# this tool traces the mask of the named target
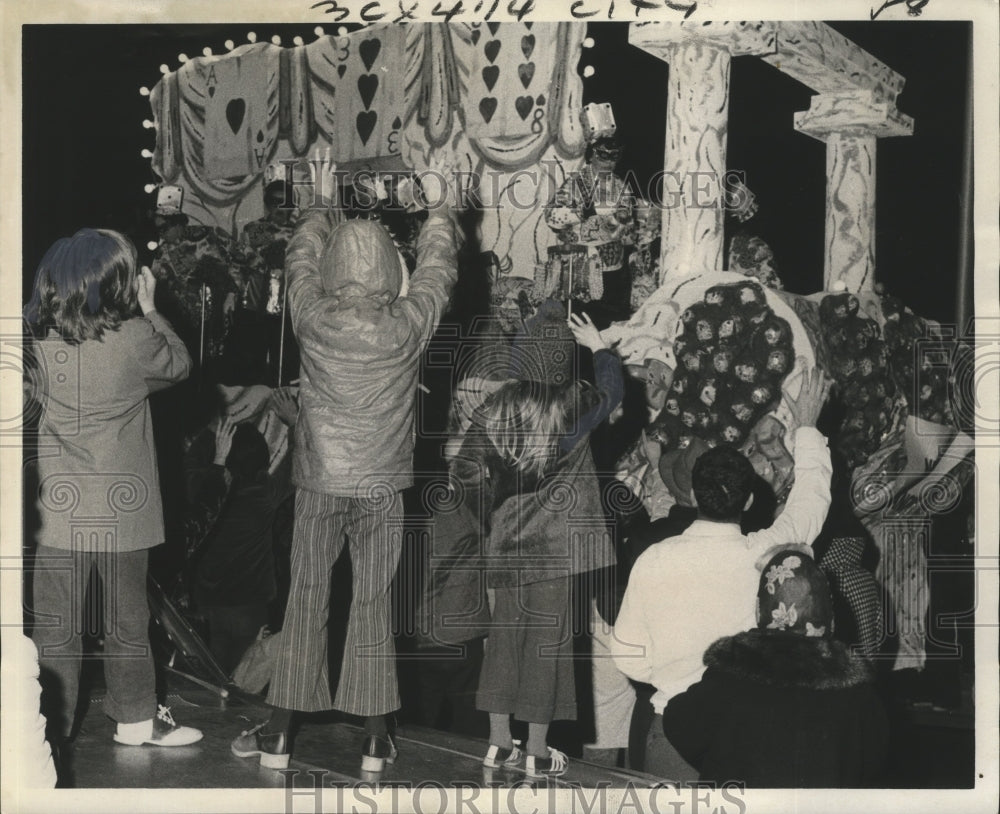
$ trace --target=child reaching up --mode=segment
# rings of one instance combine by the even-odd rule
[[[566,755],[546,744],[550,721],[576,719],[570,596],[572,577],[613,564],[614,556],[601,506],[598,482],[588,441],[590,431],[605,420],[622,399],[623,385],[620,361],[607,347],[589,317],[572,315],[567,325],[560,305],[549,301],[513,341],[511,371],[516,378],[497,389],[476,412],[453,465],[453,473],[482,508],[482,572],[496,596],[475,704],[490,717],[490,746],[483,764],[488,767],[519,766],[523,753],[511,735],[510,716],[528,722],[525,769],[530,777],[558,776],[567,771]],[[593,352],[596,387],[575,377],[575,341]]]

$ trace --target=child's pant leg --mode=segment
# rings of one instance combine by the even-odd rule
[[[390,620],[391,610],[390,588],[397,569],[401,551],[403,530],[401,496],[396,492],[390,497],[352,499],[347,531],[349,540],[353,575],[352,599],[340,679],[334,703],[334,708],[359,716],[382,715],[399,709],[400,705],[395,659],[395,649]]]
[[[576,720],[576,706],[571,626],[570,581],[565,577],[516,587],[496,589],[496,601],[476,700],[478,709],[494,713],[512,713],[517,719],[534,723],[547,723],[553,720]]]
[[[350,499],[311,492],[300,488],[296,493],[295,520],[291,558],[291,586],[274,673],[267,700],[276,707],[305,711],[329,710],[333,707],[330,694],[327,655],[331,571],[343,545]]]
[[[107,692],[104,704],[104,712],[116,722],[134,723],[150,719],[156,714],[155,669],[148,634],[150,616],[147,591],[148,549],[138,551],[96,554],[96,561],[103,583],[105,622],[104,655],[103,662]]]
[[[34,562],[31,610],[34,616],[32,638],[38,650],[42,696],[42,711],[48,721],[50,737],[67,737],[71,731],[78,694],[82,652],[83,608],[92,560],[90,554],[70,551],[39,545]]]

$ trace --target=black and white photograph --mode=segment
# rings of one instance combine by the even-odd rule
[[[767,811],[994,812],[1000,807],[1000,568],[1000,10],[994,1],[702,2],[695,0],[302,0],[129,3],[13,3],[0,9],[0,179],[0,359],[0,615],[0,757],[3,812],[511,812],[750,814]]]

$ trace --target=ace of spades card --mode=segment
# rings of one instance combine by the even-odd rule
[[[472,38],[474,52],[469,80],[466,118],[468,133],[474,137],[518,137],[543,133],[547,128],[549,87],[552,73],[555,45],[556,25],[543,23],[509,24],[486,23],[475,29]]]
[[[205,114],[204,165],[207,177],[214,180],[243,177],[262,173],[273,154],[277,137],[277,73],[279,65],[276,48],[265,46],[214,60],[199,60],[192,68],[200,73],[205,94]]]

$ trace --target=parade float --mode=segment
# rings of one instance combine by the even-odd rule
[[[878,572],[895,616],[896,668],[924,666],[928,596],[926,551],[932,517],[956,508],[972,471],[968,410],[959,397],[971,362],[954,339],[875,287],[876,141],[911,134],[914,122],[895,106],[904,78],[822,22],[635,23],[628,41],[669,64],[667,106],[664,172],[681,178],[693,168],[725,177],[729,80],[732,57],[759,58],[813,90],[809,109],[789,114],[795,129],[825,143],[827,180],[823,290],[807,297],[786,293],[749,248],[724,252],[725,196],[711,206],[661,205],[638,199],[624,207],[617,187],[582,216],[558,192],[587,170],[587,146],[613,133],[613,115],[592,106],[584,116],[578,63],[587,39],[583,22],[389,25],[318,35],[311,43],[247,42],[221,54],[186,59],[148,90],[157,142],[149,157],[161,185],[161,215],[186,215],[198,233],[180,235],[181,250],[161,238],[157,254],[181,253],[190,271],[183,278],[201,357],[217,352],[226,300],[246,300],[252,277],[280,280],[280,264],[268,255],[287,238],[280,226],[268,227],[264,185],[280,179],[300,202],[316,188],[315,156],[329,156],[341,171],[387,177],[445,167],[473,181],[479,210],[479,251],[491,258],[493,301],[498,308],[536,305],[542,296],[601,301],[603,272],[627,267],[633,276],[631,308],[605,331],[631,372],[646,379],[650,421],[644,435],[668,461],[693,463],[683,452],[693,445],[732,444],[764,459],[779,499],[789,486],[792,418],[782,396],[797,393],[804,373],[817,365],[835,380],[845,414],[830,442],[850,466],[854,509],[880,549]],[[620,477],[634,487],[655,519],[675,500],[643,446],[622,460]],[[260,296],[280,315],[280,294],[264,285]],[[631,247],[631,266],[620,252],[623,241]],[[376,198],[393,192],[384,182]]]

